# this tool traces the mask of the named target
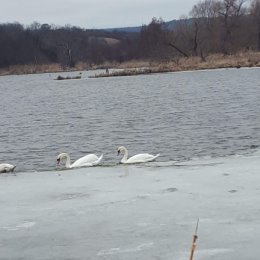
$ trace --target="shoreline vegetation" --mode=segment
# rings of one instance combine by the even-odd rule
[[[141,75],[148,74],[170,72],[185,71],[211,69],[228,68],[253,67],[260,67],[260,52],[247,51],[232,55],[214,54],[208,56],[203,60],[199,57],[180,58],[169,61],[129,61],[121,63],[105,63],[98,65],[94,65],[90,66],[89,64],[80,62],[76,64],[74,68],[63,68],[58,64],[27,65],[17,65],[6,68],[0,68],[0,76],[9,75],[16,75],[35,74],[46,73],[69,72],[102,69],[106,71],[94,75],[89,77],[94,78],[105,77],[128,76]],[[58,76],[56,80],[70,79],[74,79],[74,77],[66,77]]]
[[[162,18],[153,17],[150,23],[135,27],[104,29],[91,29],[70,25],[61,26],[46,23],[41,24],[36,21],[29,25],[23,25],[18,22],[0,24],[1,37],[0,60],[0,75],[39,73],[67,72],[92,70],[92,77],[111,77],[181,71],[226,68],[259,67],[260,39],[260,0],[202,0],[192,6],[188,15],[184,15],[179,19],[165,22]],[[71,73],[63,79],[73,79]],[[60,81],[64,75],[61,75]]]

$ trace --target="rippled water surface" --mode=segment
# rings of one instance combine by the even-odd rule
[[[1,124],[0,131],[0,161],[16,164],[19,171],[52,169],[56,167],[56,155],[60,152],[69,152],[73,160],[88,153],[104,154],[104,164],[113,165],[120,161],[115,152],[118,145],[124,145],[128,148],[130,155],[141,152],[160,153],[159,161],[181,161],[196,157],[211,156],[220,156],[241,153],[246,153],[260,145],[260,69],[252,68],[250,69],[235,69],[158,74],[139,76],[91,79],[87,76],[94,72],[82,72],[82,79],[61,81],[54,80],[58,74],[49,74],[0,77],[0,120]],[[73,75],[73,73],[66,73],[63,75]]]

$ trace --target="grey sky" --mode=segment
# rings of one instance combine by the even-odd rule
[[[153,17],[161,17],[165,22],[174,19],[178,19],[183,15],[188,15],[194,4],[198,3],[200,0],[111,0],[107,1],[101,0],[1,0],[0,15],[0,23],[14,22],[16,21],[26,25],[28,25],[35,21],[42,23],[46,23],[58,25],[65,25],[67,24],[79,26],[85,28],[107,28],[116,27],[137,26],[149,23]]]

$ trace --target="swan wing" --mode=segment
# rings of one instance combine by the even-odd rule
[[[100,163],[103,158],[103,154],[101,154],[101,155],[96,161],[91,164],[94,166],[100,164]]]
[[[94,154],[89,154],[85,156],[81,158],[80,158],[74,162],[71,166],[71,168],[77,167],[90,166],[96,165],[97,161],[99,163],[101,160],[103,156],[103,155],[99,158]]]
[[[128,159],[125,163],[139,163],[150,162],[156,159],[160,154],[154,155],[156,156],[146,153],[142,153],[144,154],[138,154],[133,156]]]

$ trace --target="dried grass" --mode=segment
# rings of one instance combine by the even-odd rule
[[[204,62],[200,57],[178,58],[166,62],[146,61],[140,61],[134,60],[122,63],[116,63],[106,62],[100,65],[95,65],[78,61],[74,69],[64,69],[58,64],[29,65],[18,65],[9,67],[4,69],[0,69],[0,75],[21,74],[44,73],[68,71],[78,71],[94,69],[104,69],[111,68],[122,69],[122,70],[110,73],[105,73],[100,76],[117,76],[134,75],[175,71],[180,71],[204,69],[229,68],[252,67],[260,67],[260,52],[255,52],[250,51],[246,52],[243,52],[233,55],[213,54],[206,57]]]
[[[145,62],[133,61],[122,64],[117,68],[123,69],[124,70],[119,70],[108,73],[103,73],[95,75],[94,77],[103,77],[126,76],[131,76],[135,75],[155,73],[170,72],[178,71],[197,70],[207,69],[228,68],[253,67],[260,67],[260,52],[245,52],[243,53],[239,53],[235,55],[230,55],[216,54],[206,57],[204,62],[200,57],[179,58],[169,62]]]
[[[11,66],[7,68],[0,69],[0,75],[13,75],[30,74],[54,72],[59,72],[63,71],[60,65],[55,63],[53,64],[32,65],[17,65]]]

